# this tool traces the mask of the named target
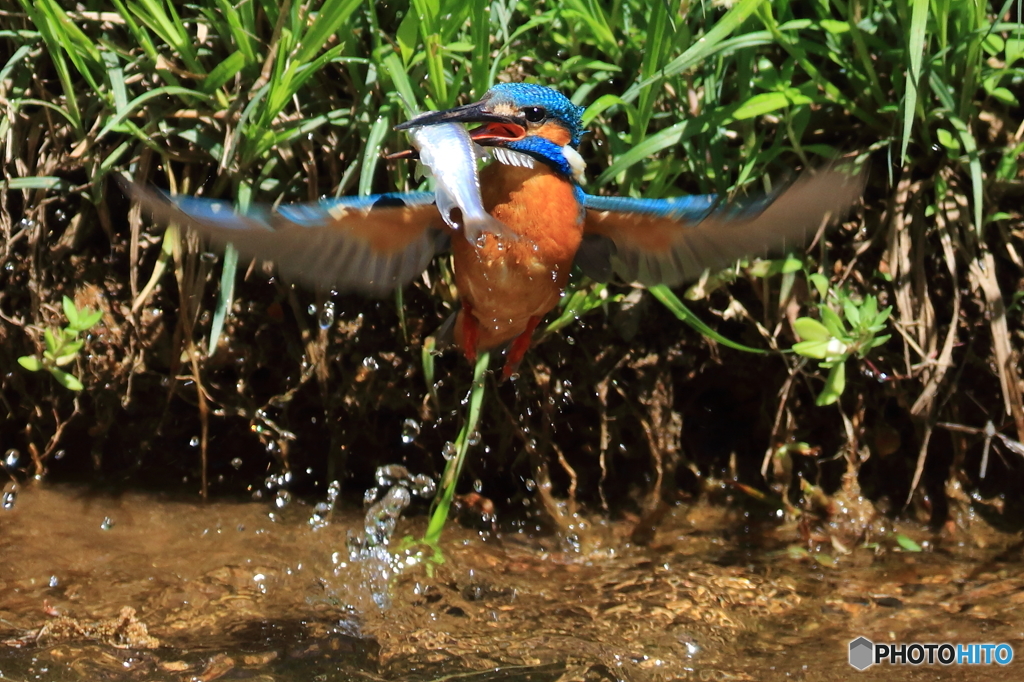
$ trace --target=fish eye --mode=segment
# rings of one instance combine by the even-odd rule
[[[542,107],[532,106],[530,107],[524,107],[523,112],[525,117],[528,122],[539,122],[546,117],[546,110]]]

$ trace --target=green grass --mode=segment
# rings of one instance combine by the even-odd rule
[[[587,108],[583,153],[589,164],[589,192],[655,197],[700,192],[763,192],[798,166],[820,166],[844,154],[872,155],[865,236],[843,232],[841,254],[822,249],[806,263],[807,273],[826,277],[859,302],[870,294],[894,306],[893,319],[900,330],[882,349],[893,372],[911,377],[902,387],[915,418],[933,425],[952,377],[936,358],[949,358],[966,337],[948,293],[975,281],[973,295],[988,311],[993,359],[1020,352],[1020,338],[1007,334],[1002,299],[1018,271],[1020,209],[998,200],[1000,187],[1019,187],[1023,140],[1013,127],[1020,120],[1024,49],[1018,3],[926,2],[922,0],[715,3],[572,0],[536,3],[418,0],[405,5],[338,0],[320,3],[208,0],[182,5],[159,0],[65,3],[48,0],[6,0],[0,42],[0,90],[8,112],[0,121],[6,175],[5,196],[19,195],[18,206],[30,207],[55,196],[78,197],[113,235],[108,208],[114,172],[172,189],[235,198],[241,203],[312,200],[320,196],[414,189],[418,183],[405,162],[385,162],[380,153],[408,144],[392,127],[414,112],[474,100],[499,80],[531,80],[556,87]],[[783,302],[804,276],[790,271],[766,281],[745,277],[774,301],[761,318],[762,347],[790,347]],[[548,331],[564,330],[582,313],[599,316],[618,301],[596,284],[576,286]],[[221,265],[219,299],[210,330],[199,324],[192,340],[215,352],[233,303],[236,265],[229,256]],[[146,240],[135,246],[132,278],[148,281],[158,254],[180,274],[195,244],[177,250]],[[44,328],[51,316],[45,305],[61,298],[55,287],[44,287],[15,313],[27,330]],[[992,409],[1019,409],[1015,369],[1003,361]],[[667,289],[655,294],[675,315],[716,333]],[[726,309],[711,287],[697,292],[704,320]],[[825,374],[790,357],[790,367],[820,392]],[[436,290],[451,302],[444,262],[431,274]],[[875,387],[847,383],[850,411]],[[50,282],[45,264],[32,260],[29,280]],[[917,484],[925,459],[927,438],[915,459]],[[21,347],[16,354],[36,354],[43,341],[30,335],[37,347]],[[941,281],[917,278],[925,264]],[[17,225],[8,221],[6,239],[17,240]],[[144,354],[136,344],[125,354]]]

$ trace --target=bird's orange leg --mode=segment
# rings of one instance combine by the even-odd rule
[[[468,302],[463,298],[462,305],[462,327],[463,337],[462,341],[464,354],[470,364],[475,364],[477,357],[477,349],[479,341],[479,327],[476,319]]]
[[[502,380],[508,380],[519,366],[531,344],[533,334],[541,319],[539,316],[531,316],[524,332],[514,339],[508,350],[506,362],[503,369],[502,376]]]

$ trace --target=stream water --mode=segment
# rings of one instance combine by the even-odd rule
[[[834,565],[802,551],[794,526],[754,524],[740,511],[704,505],[672,507],[646,546],[630,545],[630,523],[590,520],[575,546],[554,536],[528,532],[478,533],[450,524],[441,543],[442,561],[420,548],[397,549],[403,536],[422,536],[425,518],[400,519],[390,547],[351,541],[365,536],[361,510],[320,510],[296,500],[282,508],[264,503],[197,503],[137,494],[105,495],[38,484],[21,492],[10,508],[0,510],[0,679],[7,680],[590,680],[1007,680],[1024,678],[1024,567],[1019,536],[998,534],[977,520],[951,538],[915,526],[899,528],[925,550],[910,553],[888,538],[838,554]],[[860,673],[848,664],[848,643],[859,635],[875,642],[1010,643],[1019,657],[1009,665],[875,665]]]

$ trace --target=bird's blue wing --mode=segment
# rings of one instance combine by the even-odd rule
[[[354,291],[371,295],[385,295],[419,275],[437,252],[447,247],[449,229],[435,207],[433,192],[398,193],[324,200],[319,202],[276,206],[256,205],[244,213],[238,212],[229,202],[186,196],[170,196],[131,185],[128,190],[158,222],[179,224],[194,230],[218,246],[232,243],[243,257],[273,262],[284,279],[322,290]]]
[[[586,275],[606,282],[614,273],[627,281],[636,281],[646,285],[665,284],[673,286],[698,278],[705,269],[720,269],[744,257],[760,256],[802,246],[831,218],[843,214],[863,191],[863,177],[832,169],[804,175],[784,190],[770,197],[750,202],[720,203],[715,194],[667,199],[638,199],[584,195],[582,202],[586,212],[583,243],[575,259]]]

